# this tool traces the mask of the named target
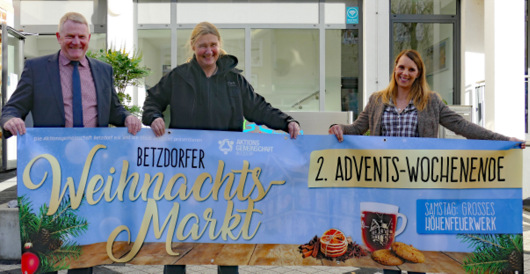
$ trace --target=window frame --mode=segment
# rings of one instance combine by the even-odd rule
[[[326,98],[325,81],[326,77],[325,58],[325,34],[326,30],[335,29],[359,29],[360,50],[359,51],[359,71],[361,72],[359,78],[359,90],[363,90],[363,65],[364,61],[363,54],[363,0],[358,0],[359,14],[359,23],[354,25],[350,24],[327,24],[325,20],[325,6],[326,2],[338,2],[335,0],[331,1],[319,0],[319,24],[247,24],[243,23],[233,24],[214,24],[220,29],[244,29],[245,35],[245,70],[243,73],[246,78],[250,79],[252,74],[251,57],[250,59],[251,47],[251,29],[315,29],[319,31],[319,52],[320,56],[319,73],[320,84],[319,99],[319,111],[326,111],[326,106],[325,102]],[[181,54],[177,51],[177,29],[193,29],[196,24],[185,24],[177,23],[176,17],[177,15],[177,0],[170,0],[171,14],[171,19],[169,24],[138,24],[138,0],[134,0],[134,24],[136,28],[134,40],[138,43],[137,30],[169,29],[171,34],[171,68],[178,66],[177,55]],[[349,4],[350,0],[342,0],[345,4]]]

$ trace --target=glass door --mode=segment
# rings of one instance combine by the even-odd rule
[[[453,24],[441,23],[398,22],[393,24],[393,57],[397,56],[402,50],[409,49],[416,49],[421,55],[425,64],[427,80],[431,89],[439,93],[445,101],[453,103],[454,99],[454,82],[453,43],[454,39]]]
[[[14,91],[15,90],[23,68],[24,59],[23,54],[23,47],[25,36],[12,28],[3,24],[1,36],[2,40],[1,44],[2,68],[2,82],[1,86],[2,108],[6,101],[7,102]],[[7,139],[2,135],[1,141],[2,153],[1,166],[2,170],[8,170],[16,168],[17,143],[16,136]]]
[[[326,77],[325,81],[326,89],[326,111],[332,111],[351,112],[354,121],[363,109],[363,91],[362,87],[363,71],[363,50],[362,46],[363,36],[363,26],[362,1],[355,0],[337,1],[337,3],[345,4],[346,17],[345,20],[345,28],[337,29],[327,29],[325,35],[326,39],[325,54]]]
[[[438,92],[447,103],[456,105],[460,105],[460,75],[457,69],[459,65],[460,7],[460,0],[419,0],[415,1],[403,0],[390,0],[391,23],[390,56],[390,71],[392,71],[395,57],[404,49],[414,49],[420,53],[425,63],[427,80],[432,90]]]

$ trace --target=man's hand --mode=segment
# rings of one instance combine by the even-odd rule
[[[163,118],[158,117],[160,118],[156,118],[151,124],[151,127],[155,135],[155,136],[159,137],[165,134],[165,123],[163,119]]]
[[[141,123],[139,119],[133,115],[130,115],[126,117],[125,121],[125,125],[128,129],[128,132],[133,135],[136,135],[141,129]]]
[[[10,119],[5,123],[3,128],[8,131],[13,135],[23,135],[26,133],[26,129],[24,121],[20,118],[17,118],[15,117]]]
[[[296,139],[297,137],[300,133],[300,127],[298,123],[293,121],[288,124],[288,128],[289,134],[291,139]]]

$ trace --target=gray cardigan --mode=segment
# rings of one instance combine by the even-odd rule
[[[432,92],[427,106],[422,111],[418,111],[418,131],[420,137],[425,137],[438,138],[438,132],[439,124],[452,131],[469,139],[498,140],[508,141],[509,137],[493,132],[466,120],[460,115],[450,109],[441,99],[437,93]],[[363,135],[369,128],[371,136],[381,136],[381,120],[385,105],[382,101],[382,97],[378,96],[381,92],[376,92],[370,96],[369,102],[354,123],[350,125],[343,125],[344,134],[355,135]]]

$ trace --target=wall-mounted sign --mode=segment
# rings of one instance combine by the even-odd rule
[[[359,22],[359,8],[357,7],[347,7],[346,14],[347,24],[358,24]]]

